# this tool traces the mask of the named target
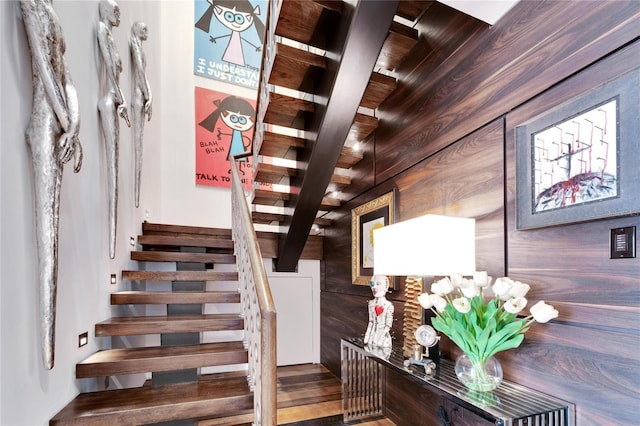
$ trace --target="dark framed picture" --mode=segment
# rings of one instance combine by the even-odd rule
[[[373,247],[374,243],[373,236],[373,231],[378,228],[394,223],[395,217],[396,189],[364,204],[352,209],[352,280],[353,284],[362,285],[368,285],[373,273]],[[390,282],[390,287],[394,287],[393,278]]]
[[[640,71],[634,71],[588,92],[516,127],[516,229],[530,229],[638,214],[640,210],[640,169],[638,162],[640,151]]]

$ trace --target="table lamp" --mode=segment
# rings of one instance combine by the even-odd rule
[[[404,340],[403,352],[409,362],[424,365],[426,371],[428,363],[423,360],[425,353],[421,350],[424,345],[426,350],[426,357],[436,362],[440,359],[437,338],[431,342],[435,347],[429,352],[429,340],[435,336],[435,332],[430,325],[424,325],[422,309],[416,298],[423,292],[423,277],[447,276],[457,273],[464,275],[472,275],[475,271],[475,219],[428,214],[423,216],[399,222],[374,230],[373,240],[374,252],[374,275],[406,276],[405,287],[406,299],[403,330]]]

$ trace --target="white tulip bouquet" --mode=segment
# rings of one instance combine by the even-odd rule
[[[447,336],[467,355],[472,363],[477,364],[483,363],[498,352],[518,347],[524,339],[524,334],[534,322],[545,323],[558,316],[558,311],[552,306],[541,301],[531,307],[529,316],[524,317],[518,316],[528,303],[525,297],[531,286],[506,277],[498,278],[492,286],[494,297],[485,302],[483,291],[491,285],[492,279],[486,272],[476,272],[471,279],[458,274],[438,280],[431,285],[431,293],[425,292],[417,298],[423,309],[431,309],[435,315],[432,319],[433,327]]]

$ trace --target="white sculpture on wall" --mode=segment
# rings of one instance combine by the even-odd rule
[[[390,349],[392,346],[392,339],[389,333],[393,323],[394,305],[385,298],[389,288],[389,281],[386,275],[376,275],[371,278],[370,285],[374,298],[368,302],[368,316],[369,320],[364,339],[364,343],[374,348]]]
[[[135,206],[139,208],[140,189],[143,151],[143,134],[145,117],[150,121],[152,113],[152,92],[146,74],[146,61],[145,54],[142,48],[142,41],[147,40],[148,32],[146,24],[138,21],[133,24],[131,28],[130,47],[133,69],[134,90],[131,103],[131,107],[134,130],[135,170]]]
[[[40,315],[42,335],[42,354],[45,367],[50,370],[54,365],[56,301],[58,256],[58,239],[60,192],[64,164],[74,158],[74,172],[79,172],[82,162],[82,150],[79,140],[80,119],[77,93],[73,85],[65,59],[65,42],[59,22],[50,0],[20,0],[23,21],[31,54],[33,99],[32,112],[26,132],[26,141],[30,149],[35,188],[36,241],[38,254],[39,274]]]
[[[118,115],[124,119],[128,127],[130,126],[125,98],[119,84],[119,76],[123,69],[122,63],[112,33],[112,28],[120,24],[120,8],[114,0],[100,0],[99,7],[100,20],[98,24],[97,37],[106,75],[106,94],[100,100],[98,104],[99,115],[104,139],[107,162],[107,170],[109,205],[109,234],[110,238],[109,251],[110,258],[114,258],[115,254],[117,223],[118,185],[119,126]]]

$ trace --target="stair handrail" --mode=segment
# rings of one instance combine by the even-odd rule
[[[241,311],[244,318],[245,344],[248,350],[248,383],[254,394],[254,426],[275,426],[277,422],[277,406],[276,311],[263,263],[258,241],[235,160],[231,162],[232,230],[241,297]]]

